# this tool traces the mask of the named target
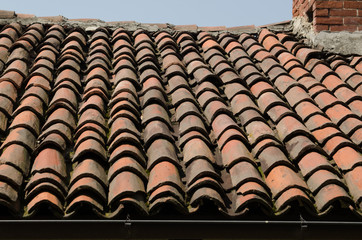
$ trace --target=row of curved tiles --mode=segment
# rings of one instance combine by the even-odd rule
[[[285,33],[275,34],[264,28],[257,36],[221,34],[217,38],[206,32],[196,34],[185,32],[169,33],[165,31],[151,33],[141,29],[132,33],[121,28],[113,31],[102,27],[88,35],[82,28],[67,28],[57,25],[47,28],[39,23],[27,27],[14,23],[4,27],[0,34],[0,127],[3,138],[0,171],[0,201],[5,217],[52,218],[117,218],[127,216],[195,217],[199,216],[220,217],[270,218],[300,214],[313,218],[333,215],[341,210],[359,217],[361,200],[361,135],[362,91],[361,58],[357,56],[349,59],[311,49]]]

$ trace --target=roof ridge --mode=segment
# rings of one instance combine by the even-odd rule
[[[116,28],[123,27],[127,30],[135,30],[141,28],[153,32],[162,30],[171,31],[182,31],[195,32],[204,31],[212,33],[217,33],[226,32],[238,34],[241,33],[257,33],[260,29],[265,27],[270,28],[276,27],[283,31],[290,28],[291,24],[290,20],[261,26],[247,25],[229,27],[223,26],[199,26],[195,24],[183,25],[176,25],[168,23],[142,23],[134,21],[111,21],[107,22],[96,18],[82,18],[70,19],[61,15],[57,16],[42,16],[40,17],[33,14],[17,13],[14,11],[0,10],[0,24],[6,24],[14,20],[26,25],[34,23],[53,24],[57,23],[61,25],[74,27],[75,26],[79,26],[91,31],[99,27],[105,27]]]

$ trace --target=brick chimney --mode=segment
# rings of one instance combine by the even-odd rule
[[[362,31],[362,0],[351,0],[347,1],[341,0],[293,0],[293,17],[304,16],[309,22],[313,23],[314,29],[318,32],[325,30],[328,30],[332,32],[345,31],[353,32],[356,31]]]

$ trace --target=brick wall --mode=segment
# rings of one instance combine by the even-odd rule
[[[351,32],[358,31],[362,31],[362,0],[347,0],[349,1],[341,0],[293,0],[293,17],[300,16],[304,16],[308,21],[312,22],[314,27],[316,31],[320,31],[327,30],[335,32],[338,31],[347,31]]]

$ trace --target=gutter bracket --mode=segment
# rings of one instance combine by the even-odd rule
[[[300,216],[300,239],[303,240],[304,238],[305,233],[308,227],[308,223],[307,222],[302,216],[301,214]]]
[[[130,216],[128,213],[125,221],[124,224],[124,226],[127,232],[127,239],[131,239],[131,234],[132,236],[131,231],[132,223],[130,217]]]

